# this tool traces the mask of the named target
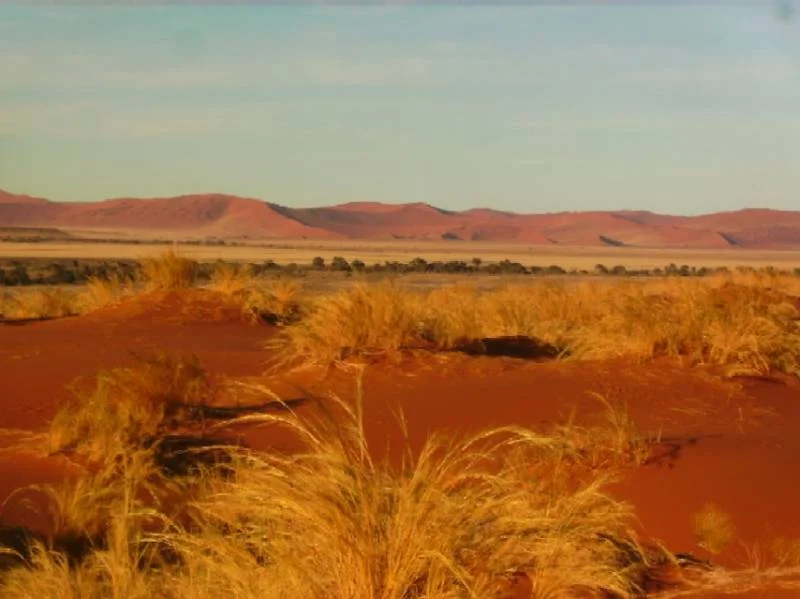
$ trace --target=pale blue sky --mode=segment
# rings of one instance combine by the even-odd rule
[[[487,206],[522,212],[628,208],[687,214],[754,206],[800,209],[800,24],[779,18],[774,2],[669,6],[666,1],[645,6],[490,7],[281,7],[251,6],[43,7],[0,6],[0,188],[63,200],[94,200],[122,196],[160,196],[199,192],[223,192],[256,197],[291,206],[323,205],[354,200],[425,201],[450,210]]]

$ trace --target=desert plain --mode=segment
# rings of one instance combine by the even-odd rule
[[[541,261],[527,258],[528,247],[382,240],[370,242],[283,242],[284,247],[206,247],[92,243],[0,243],[1,259],[17,265],[56,259],[135,260],[134,271],[106,271],[79,284],[6,287],[0,335],[3,410],[0,458],[2,597],[795,597],[800,591],[800,489],[794,477],[800,468],[800,284],[796,251],[613,248],[532,248]],[[481,273],[355,272],[349,263],[413,260],[511,260],[588,271],[584,276]],[[670,263],[710,267],[704,276],[600,274],[594,267],[600,263],[650,269]],[[260,273],[249,262],[308,263],[317,255],[324,260],[306,273]],[[347,256],[348,269],[331,270],[331,256]]]

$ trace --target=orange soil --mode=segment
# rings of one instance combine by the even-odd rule
[[[776,537],[800,538],[800,520],[796,516],[800,486],[793,478],[800,469],[800,382],[786,378],[724,380],[668,361],[642,365],[624,361],[596,362],[534,362],[508,358],[410,354],[395,362],[369,366],[365,376],[367,434],[377,454],[389,447],[390,456],[402,444],[393,409],[402,408],[408,422],[411,444],[417,448],[431,431],[443,429],[462,432],[509,423],[541,428],[566,420],[574,410],[581,422],[599,417],[601,405],[588,394],[594,391],[627,404],[641,430],[660,435],[657,460],[635,469],[611,487],[611,493],[634,504],[645,537],[663,540],[670,549],[710,558],[693,539],[692,515],[710,500],[732,516],[740,543],[713,557],[716,563],[739,567],[746,561],[746,547],[767,547]],[[261,376],[268,356],[261,346],[275,329],[241,322],[221,308],[217,320],[211,316],[172,318],[180,299],[173,294],[158,298],[163,307],[147,311],[141,300],[83,317],[21,325],[0,325],[0,370],[3,374],[0,450],[0,502],[18,487],[37,482],[52,482],[76,469],[66,458],[49,457],[25,436],[43,431],[67,393],[65,386],[80,376],[88,376],[102,369],[134,363],[132,352],[163,350],[196,354],[213,373],[236,377]],[[268,384],[289,399],[309,394],[320,395],[332,391],[349,398],[354,392],[352,376],[338,371],[330,373],[298,372],[270,376]],[[4,524],[32,524],[8,505],[2,513]],[[246,435],[254,446],[273,444],[268,430]],[[769,592],[768,597],[792,596]]]

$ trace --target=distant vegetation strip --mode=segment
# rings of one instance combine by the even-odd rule
[[[731,269],[724,267],[700,267],[670,263],[663,267],[648,269],[633,269],[620,265],[597,264],[591,270],[573,268],[569,270],[559,265],[527,265],[506,259],[496,262],[485,262],[478,257],[471,260],[427,261],[418,257],[407,262],[387,261],[368,264],[358,259],[349,260],[336,255],[330,262],[319,256],[304,264],[292,263],[280,264],[270,259],[244,264],[254,277],[283,276],[302,277],[312,272],[328,272],[349,275],[356,273],[412,274],[417,273],[472,275],[588,276],[637,277],[697,277],[726,274],[733,272],[744,273],[760,272],[800,276],[800,267],[791,270],[772,267],[760,268],[742,266]],[[17,259],[0,261],[0,286],[51,285],[84,284],[94,278],[107,278],[111,276],[134,278],[141,273],[143,260],[55,260]],[[201,282],[211,280],[214,272],[226,261],[198,263],[196,277]]]
[[[269,341],[277,367],[369,360],[407,350],[494,352],[498,341],[511,341],[516,350],[540,357],[580,359],[632,358],[642,360],[665,357],[721,367],[731,373],[763,373],[775,370],[800,374],[800,278],[774,269],[728,272],[714,276],[681,276],[681,268],[674,269],[676,276],[631,278],[609,277],[615,282],[602,284],[590,277],[567,283],[567,277],[545,277],[527,285],[519,278],[486,289],[462,279],[430,289],[409,284],[396,277],[356,278],[339,290],[313,294],[304,288],[302,277],[267,277],[251,266],[221,262],[204,265],[171,251],[157,257],[143,259],[123,273],[109,272],[90,278],[85,287],[47,286],[22,290],[0,289],[0,316],[9,321],[83,314],[139,296],[150,308],[164,302],[167,294],[179,291],[184,312],[197,310],[191,299],[202,297],[227,309],[226,317],[282,325],[283,331]],[[349,268],[354,265],[334,260],[328,265],[319,257],[310,267],[320,270]],[[421,269],[423,260],[410,263]]]

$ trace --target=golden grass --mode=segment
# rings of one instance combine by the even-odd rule
[[[373,461],[364,436],[361,408],[336,404],[345,417],[339,420],[282,418],[274,420],[297,431],[309,449],[293,456],[248,455],[239,463],[232,481],[214,481],[210,494],[195,503],[201,528],[219,548],[205,561],[197,562],[196,579],[220,581],[212,593],[237,596],[237,589],[249,588],[242,596],[309,597],[497,597],[503,577],[524,572],[534,581],[534,597],[566,596],[582,591],[594,594],[609,592],[621,597],[635,596],[649,564],[649,554],[638,545],[628,529],[629,509],[604,494],[598,478],[570,485],[565,478],[554,475],[565,451],[560,440],[521,428],[494,429],[460,441],[433,436],[418,455],[409,455],[400,468]],[[235,582],[225,578],[233,568],[238,573]],[[194,555],[197,544],[186,545],[187,555]]]
[[[772,558],[777,562],[779,566],[800,567],[800,539],[794,538],[778,538],[773,541],[770,548]]]
[[[197,283],[198,264],[172,251],[143,260],[138,282],[113,273],[107,277],[97,277],[90,279],[82,291],[55,286],[15,290],[0,289],[0,316],[8,320],[50,318],[89,313],[104,307],[116,304],[138,293],[158,291],[172,291],[191,287]],[[283,324],[296,320],[302,311],[302,283],[294,279],[258,280],[247,265],[235,265],[222,263],[213,270],[208,287],[235,301],[241,308],[243,313],[254,321],[266,320],[276,324]]]
[[[215,393],[207,374],[195,357],[188,359],[162,354],[142,359],[136,367],[120,368],[98,374],[91,389],[77,389],[72,401],[66,403],[57,413],[50,426],[50,451],[75,453],[94,463],[112,460],[133,450],[151,448],[170,430],[185,424],[192,416],[192,408],[211,403]]]
[[[86,289],[78,298],[78,302],[82,313],[86,313],[91,312],[109,305],[116,304],[126,297],[132,296],[135,292],[134,282],[116,273],[113,273],[106,278],[97,277],[93,277],[88,280],[86,285]]]
[[[719,553],[731,543],[735,536],[735,528],[729,515],[722,511],[719,507],[712,503],[707,503],[694,517],[694,529],[698,545],[706,549],[713,554]]]
[[[580,426],[575,423],[574,413],[565,425],[556,428],[553,434],[561,436],[572,451],[574,461],[579,464],[584,464],[592,469],[600,469],[609,472],[634,466],[640,466],[647,462],[654,444],[660,442],[660,434],[648,435],[642,432],[632,418],[626,405],[599,394],[591,394],[603,408],[598,422],[590,426]]]
[[[11,291],[7,290],[0,292],[0,313],[5,320],[18,320],[56,318],[73,315],[80,312],[78,296],[74,291],[59,287],[43,287],[39,288],[24,289]]]
[[[154,256],[140,258],[140,274],[147,290],[171,290],[191,287],[196,282],[198,271],[198,263],[182,255],[172,248]]]
[[[213,270],[211,276],[210,288],[230,296],[233,296],[245,293],[256,284],[250,265],[243,265],[223,262],[217,264]]]
[[[449,349],[473,345],[484,339],[506,336],[524,336],[550,345],[567,358],[594,359],[622,356],[644,359],[667,356],[685,359],[692,364],[712,364],[727,368],[729,372],[764,372],[771,369],[800,373],[800,313],[792,298],[781,288],[782,278],[764,278],[741,283],[733,276],[722,279],[666,279],[609,283],[557,283],[542,281],[534,285],[510,285],[500,289],[480,291],[470,287],[444,287],[429,291],[410,290],[394,282],[359,284],[335,294],[314,299],[302,319],[284,331],[277,343],[283,362],[314,362],[327,364],[346,359],[391,353],[407,348]]]
[[[26,565],[0,574],[0,595],[9,599],[102,598],[337,598],[438,599],[462,597],[501,598],[510,576],[525,573],[533,583],[532,597],[639,597],[650,570],[672,560],[663,550],[641,547],[630,529],[630,509],[603,492],[604,472],[571,467],[580,461],[580,452],[563,433],[549,435],[516,426],[490,430],[459,440],[434,434],[417,454],[406,448],[402,462],[376,461],[366,440],[364,404],[360,389],[353,405],[335,398],[302,416],[289,412],[240,418],[238,423],[287,430],[298,440],[298,451],[291,454],[272,454],[227,447],[231,463],[223,469],[201,468],[194,476],[166,482],[141,438],[165,433],[156,423],[169,396],[188,403],[198,398],[195,373],[182,374],[178,362],[145,365],[141,372],[115,370],[100,378],[117,394],[139,378],[149,382],[131,391],[146,408],[136,413],[123,405],[132,402],[123,394],[121,403],[130,415],[116,417],[104,408],[112,395],[101,389],[68,410],[81,431],[78,439],[64,439],[65,417],[53,421],[53,438],[72,446],[77,440],[97,462],[84,477],[49,491],[56,530],[75,539],[89,539],[85,556],[69,555],[68,550],[36,545]],[[180,514],[162,502],[165,495],[180,493],[186,506]],[[116,429],[117,446],[108,447],[111,428]]]
[[[256,278],[248,265],[238,265],[222,263],[216,266],[212,273],[209,288],[232,298],[241,305],[244,314],[255,320],[266,320],[276,324],[284,324],[295,320],[301,312],[302,300],[302,283],[295,279],[278,279],[267,282]]]

